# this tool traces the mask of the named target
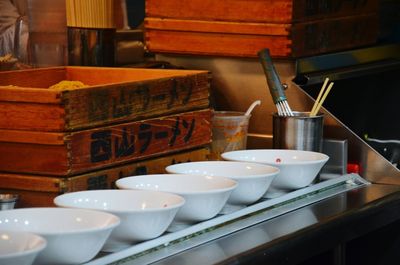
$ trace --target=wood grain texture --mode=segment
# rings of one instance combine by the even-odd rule
[[[378,0],[365,0],[361,1],[357,0],[292,0],[222,0],[218,1],[210,0],[146,0],[146,16],[160,18],[174,18],[190,20],[229,21],[246,22],[279,23],[305,22],[325,18],[330,18],[350,16],[378,11]]]
[[[173,31],[183,31],[196,32],[215,33],[240,34],[286,36],[288,35],[292,24],[263,23],[251,23],[219,21],[190,20],[174,19],[164,19],[149,17],[145,19],[145,25],[147,29],[154,29],[163,30],[167,29]]]
[[[28,102],[20,102],[0,101],[0,129],[23,130],[29,130],[47,132],[59,132],[65,130],[65,121],[66,115],[65,110],[60,104],[48,104]],[[33,93],[31,97],[35,97]]]
[[[148,49],[154,52],[166,53],[187,54],[212,55],[221,56],[244,57],[256,57],[258,51],[269,46],[272,56],[279,57],[289,57],[291,54],[290,46],[292,42],[287,36],[262,35],[254,34],[241,34],[209,33],[201,32],[179,31],[160,30],[148,29],[146,32],[146,41]]]
[[[374,14],[340,18],[327,20],[323,20],[317,23],[300,23],[294,24],[291,30],[292,46],[292,56],[295,57],[306,56],[355,48],[376,43],[379,32],[379,27],[378,16]]]
[[[62,80],[66,80],[66,72],[64,67],[51,67],[49,68],[38,68],[22,70],[0,72],[0,86],[16,86],[15,88],[9,87],[8,88],[12,96],[16,98],[27,95],[19,100],[21,101],[32,102],[40,102],[49,95],[57,95],[61,93],[58,91],[53,91],[46,89],[56,83]],[[35,93],[38,99],[26,97],[33,94],[31,93]],[[1,95],[7,91],[3,91],[4,87],[0,87]],[[0,99],[3,99],[3,96],[0,96]]]
[[[5,172],[52,175],[65,177],[116,165],[202,146],[211,142],[211,109],[201,110],[160,117],[87,130],[81,130],[76,132],[52,133],[41,133],[25,131],[5,130],[0,130],[0,171]]]
[[[119,68],[81,67],[54,67],[15,71],[0,72],[0,129],[26,130],[54,132],[74,131],[130,121],[145,119],[158,116],[205,108],[209,107],[209,90],[210,74],[206,71],[143,69]],[[47,88],[63,80],[80,81],[90,86],[76,89],[56,90]]]
[[[252,23],[242,22],[205,21],[151,18],[145,18],[145,30],[146,43],[149,50],[157,53],[189,54],[241,57],[257,57],[257,52],[264,48],[269,48],[272,57],[295,58],[359,47],[376,43],[378,35],[378,17],[375,12],[370,14],[335,18],[290,24]]]
[[[54,145],[64,145],[65,143],[64,139],[65,135],[62,133],[40,132],[31,131],[9,130],[0,129],[0,142],[21,143],[37,144]]]
[[[98,189],[106,189],[115,188],[115,181],[121,178],[135,175],[158,174],[165,173],[165,167],[169,165],[183,162],[196,161],[206,161],[210,152],[208,147],[203,148],[190,150],[188,151],[175,153],[160,157],[127,164],[107,169],[79,175],[73,177],[65,178],[55,176],[51,177],[42,175],[33,175],[0,173],[0,189],[4,192],[11,192],[19,195],[19,200],[16,207],[49,207],[54,206],[53,199],[58,195],[67,192]]]
[[[68,147],[64,145],[35,144],[29,143],[0,142],[0,153],[2,154],[0,157],[0,171],[5,172],[41,173],[50,175],[57,172],[59,174],[68,174],[71,168]]]
[[[70,147],[71,167],[71,175],[91,169],[91,170],[122,163],[188,149],[207,144],[211,142],[211,111],[207,109],[198,111],[188,112],[147,120],[128,123],[102,128],[71,133],[67,138]]]

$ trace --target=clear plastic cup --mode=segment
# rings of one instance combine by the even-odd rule
[[[222,160],[220,155],[225,152],[229,151],[240,150],[246,149],[247,143],[247,137],[249,121],[251,115],[246,116],[244,112],[226,111],[215,111],[212,120],[212,140],[210,160]]]

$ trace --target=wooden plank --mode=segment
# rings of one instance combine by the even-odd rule
[[[226,21],[249,22],[272,23],[283,23],[302,22],[330,18],[359,15],[378,11],[379,0],[299,0],[222,0],[218,1],[208,0],[146,0],[146,17],[169,18],[192,20]]]
[[[167,29],[173,31],[203,32],[210,33],[242,34],[261,35],[268,35],[285,36],[289,35],[291,24],[262,23],[249,23],[237,22],[215,21],[193,20],[171,19],[163,19],[149,17],[145,19],[145,27],[148,29],[156,29],[160,30]]]
[[[205,161],[210,153],[209,148],[206,147],[183,152],[176,153],[161,157],[128,164],[104,170],[97,171],[68,178],[51,177],[40,175],[28,175],[0,173],[0,189],[4,192],[9,192],[18,194],[20,198],[17,207],[44,207],[53,206],[53,199],[58,195],[67,192],[95,189],[106,189],[115,188],[114,182],[120,178],[134,175],[157,174],[165,173],[165,166],[182,162],[197,161]]]
[[[65,127],[65,120],[66,114],[64,109],[62,106],[54,104],[50,104],[19,102],[12,102],[8,101],[0,101],[0,129],[21,130],[32,130],[46,132],[63,131]],[[35,99],[35,94],[31,94],[30,97]]]
[[[41,134],[18,131],[3,130],[0,143],[0,171],[5,172],[37,174],[62,176],[66,177],[115,165],[193,148],[207,144],[211,142],[211,109],[206,109],[197,111],[189,112],[167,116],[87,130],[83,130],[71,133],[56,134],[43,134],[43,138],[31,139]],[[46,142],[46,135],[50,141]]]
[[[104,167],[160,155],[201,146],[211,142],[211,111],[208,109],[197,111],[184,113],[142,121],[128,123],[97,129],[76,132],[66,137],[69,142],[71,162],[71,169],[70,174],[74,174],[89,170],[98,169]]]
[[[62,192],[66,190],[65,185],[66,187],[66,179],[62,178],[41,176],[37,175],[9,174],[9,173],[0,172],[0,188],[10,190],[23,190],[30,191],[49,192],[58,193]]]
[[[39,103],[60,103],[60,91],[49,90],[47,88],[54,84],[66,79],[65,67],[52,67],[48,68],[40,68],[21,70],[0,72],[0,101],[30,102]]]
[[[65,143],[64,138],[64,134],[62,133],[38,132],[30,131],[8,130],[4,130],[0,129],[0,142],[26,143],[36,144],[55,145],[64,145]]]
[[[280,31],[273,31],[271,24],[251,23],[236,23],[228,22],[200,21],[168,19],[161,19],[146,18],[146,45],[150,51],[162,53],[191,54],[244,57],[257,57],[257,52],[262,49],[268,47],[273,57],[288,57],[292,58],[306,56],[358,47],[376,43],[378,35],[378,17],[376,13],[363,15],[321,20],[309,22],[291,24],[288,29],[287,24],[281,25]],[[275,35],[264,34],[270,30]],[[274,28],[279,29],[279,25]]]
[[[306,56],[348,49],[359,47],[376,43],[378,35],[378,17],[375,13],[371,15],[362,15],[355,17],[350,17],[320,21],[317,23],[298,23],[293,25],[291,32],[293,42],[292,49],[292,56],[297,57]]]
[[[75,90],[67,91],[63,96],[66,103],[67,120],[66,130],[73,131],[84,128],[88,128],[125,121],[129,121],[189,111],[190,110],[207,108],[209,105],[209,77],[208,72],[201,72],[201,73],[183,76],[176,76],[169,78],[154,79],[146,81],[128,82],[121,84],[117,84],[82,90]]]
[[[54,67],[15,71],[7,71],[0,74],[0,129],[28,130],[54,132],[73,131],[124,122],[136,120],[206,108],[209,106],[209,97],[210,75],[209,71],[180,70],[84,67]],[[63,80],[80,81],[90,86],[59,91],[47,88]]]
[[[146,0],[145,11],[147,17],[174,18],[178,18],[192,20],[212,20],[235,21],[260,22],[265,22],[266,20],[270,22],[287,22],[291,21],[292,11],[291,13],[292,5],[291,1],[283,0],[224,0],[220,1],[204,0],[165,0],[161,1],[157,0]]]
[[[25,173],[35,173],[51,175],[54,171],[60,174],[67,174],[70,170],[69,152],[65,145],[53,145],[6,142],[0,142],[0,171],[6,172]]]
[[[166,78],[183,77],[200,74],[199,75],[208,74],[208,71],[200,70],[167,69],[157,69],[135,68],[90,67],[74,66],[66,67],[66,76],[68,80],[79,80],[89,85],[93,86],[128,82],[145,81]]]
[[[353,16],[355,16],[363,14],[374,13],[378,12],[379,8],[379,0],[311,0],[293,0],[293,7],[292,12],[293,22],[307,22],[317,20]]]
[[[250,35],[215,33],[191,32],[160,30],[154,30],[150,29],[146,31],[146,44],[149,50],[156,53],[196,54],[203,55],[228,56],[241,57],[256,57],[258,51],[266,47],[270,48],[271,55],[275,57],[288,57],[291,53],[290,45],[292,41],[286,36]]]
[[[1,74],[7,72],[9,73],[13,71],[5,71],[0,73],[0,80],[3,84],[0,84],[0,101],[15,102],[23,102],[42,103],[40,104],[48,103],[59,104],[61,101],[60,97],[60,93],[57,91],[40,88],[24,87],[15,85],[15,81],[6,82],[1,79],[3,77]]]

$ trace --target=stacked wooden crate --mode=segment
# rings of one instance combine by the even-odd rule
[[[256,57],[258,50],[269,47],[273,57],[287,57],[294,58],[347,49],[373,44],[377,41],[378,33],[378,0],[232,0],[223,0],[219,1],[209,0],[146,0],[146,17],[145,22],[146,44],[150,51],[160,53],[190,54],[243,57]]]
[[[211,141],[209,98],[209,73],[204,71],[109,68],[74,67],[56,67],[0,73],[0,189],[4,192],[13,192],[20,195],[19,206],[50,206],[54,197],[59,193],[90,189],[112,188],[116,179],[131,175],[157,173],[164,173],[165,165],[185,161],[206,160],[209,152],[208,145]],[[80,81],[89,86],[83,88],[58,90],[48,88],[63,80]]]

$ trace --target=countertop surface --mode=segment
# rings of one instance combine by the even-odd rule
[[[201,245],[170,256],[154,263],[159,265],[180,264],[255,264],[260,262],[274,264],[295,264],[323,251],[333,248],[337,245],[364,235],[394,222],[400,220],[400,186],[372,184],[361,188],[345,192],[293,211],[217,239]],[[165,247],[165,252],[173,251]]]

